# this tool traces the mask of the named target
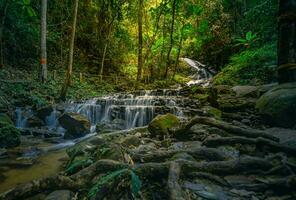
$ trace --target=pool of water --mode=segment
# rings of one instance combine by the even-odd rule
[[[55,175],[60,172],[64,163],[67,158],[67,155],[65,149],[61,149],[63,150],[53,151],[48,153],[40,156],[36,161],[36,163],[31,166],[27,167],[16,168],[16,167],[5,167],[4,166],[2,170],[0,165],[0,193],[2,193],[18,185],[29,182],[33,180],[51,176]]]

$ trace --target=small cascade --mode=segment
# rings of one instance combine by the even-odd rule
[[[78,113],[87,117],[91,123],[93,128],[98,124],[107,124],[117,130],[129,129],[137,127],[145,126],[158,114],[163,114],[169,112],[181,116],[183,116],[182,108],[178,106],[182,99],[178,95],[178,90],[155,90],[153,91],[139,91],[132,94],[128,94],[122,93],[104,97],[97,98],[83,102],[69,102],[66,106],[66,111],[71,112]]]
[[[186,62],[189,66],[193,68],[194,73],[191,77],[193,80],[187,83],[187,85],[196,85],[194,84],[204,85],[208,83],[211,78],[212,78],[215,73],[214,71],[206,68],[206,65],[203,64],[195,60],[194,60],[187,58],[183,58],[182,60]]]
[[[29,117],[33,116],[33,111],[31,109],[25,108],[24,109],[20,108],[16,108],[16,112],[15,110],[16,116],[16,121],[15,126],[18,128],[22,128],[26,127],[27,123],[27,121],[29,118]]]
[[[66,131],[59,125],[59,118],[63,112],[70,113],[77,113],[87,117],[91,125],[90,133],[94,133],[101,130],[125,130],[148,125],[152,120],[155,117],[160,114],[172,113],[180,117],[184,117],[184,100],[185,98],[180,95],[180,91],[176,89],[177,90],[162,90],[138,91],[131,93],[120,93],[96,98],[84,101],[70,101],[63,104],[53,107],[53,112],[45,118],[44,125],[45,126],[40,128],[57,133],[62,134]],[[34,116],[34,112],[30,109],[26,109],[16,108],[16,126],[19,128],[27,128],[27,122],[30,117]]]

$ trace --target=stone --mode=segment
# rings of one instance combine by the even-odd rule
[[[203,112],[208,116],[210,117],[214,117],[216,119],[221,119],[222,115],[222,114],[221,110],[218,109],[210,106],[206,106],[202,108]]]
[[[288,83],[279,85],[275,87],[271,90],[263,95],[256,103],[256,108],[259,112],[266,123],[272,126],[276,126],[286,128],[292,128],[296,126],[296,82],[292,83]]]
[[[140,138],[134,135],[129,135],[127,136],[123,139],[121,143],[126,146],[128,147],[133,146],[135,147],[140,145],[141,144],[141,140],[139,139]]]
[[[73,194],[74,193],[68,190],[57,190],[59,191],[55,191],[49,194],[45,199],[46,200],[72,200]]]
[[[36,115],[37,117],[45,122],[46,121],[46,117],[50,116],[53,111],[54,111],[52,106],[45,106],[47,107],[43,107],[37,110]]]
[[[159,115],[155,118],[149,123],[148,129],[152,137],[161,136],[162,138],[165,136],[169,135],[169,129],[176,127],[180,125],[180,121],[177,116],[174,115],[169,113],[170,114],[163,115]]]
[[[258,95],[258,87],[256,86],[236,86],[231,89],[235,92],[236,96],[243,97],[247,96],[248,97],[257,97]]]
[[[36,116],[31,116],[27,121],[28,128],[29,127],[31,128],[36,127],[40,127],[44,126],[44,122]]]
[[[73,139],[85,136],[87,134],[90,132],[90,128],[91,126],[89,120],[85,117],[79,114],[73,113],[66,113],[62,115],[58,120],[61,126],[65,129],[66,129],[66,132],[64,137],[67,139]]]

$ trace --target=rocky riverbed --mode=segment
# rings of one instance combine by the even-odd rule
[[[296,169],[296,150],[295,146],[296,140],[295,130],[291,129],[274,128],[264,123],[256,111],[255,107],[257,99],[272,86],[255,87],[251,86],[243,86],[232,88],[226,86],[208,87],[189,87],[178,90],[179,98],[189,99],[183,101],[182,107],[184,111],[182,116],[178,116],[176,112],[165,111],[155,114],[154,119],[148,126],[127,131],[104,131],[74,146],[67,149],[67,160],[62,153],[53,153],[47,155],[58,155],[53,159],[54,166],[63,166],[61,170],[54,169],[55,175],[47,172],[46,177],[38,176],[33,178],[42,178],[33,182],[19,186],[1,195],[1,199],[86,199],[208,199],[295,199],[296,179],[295,175]],[[2,180],[9,178],[2,175]],[[166,102],[161,106],[166,107]],[[35,169],[33,164],[30,169]],[[181,107],[180,104],[174,106]]]

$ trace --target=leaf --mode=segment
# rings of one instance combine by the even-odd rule
[[[132,193],[136,196],[138,196],[142,186],[140,178],[132,171],[130,172],[131,174],[131,187]]]
[[[250,31],[249,30],[246,34],[246,40],[249,40],[247,41],[251,40],[252,36],[252,32]]]

